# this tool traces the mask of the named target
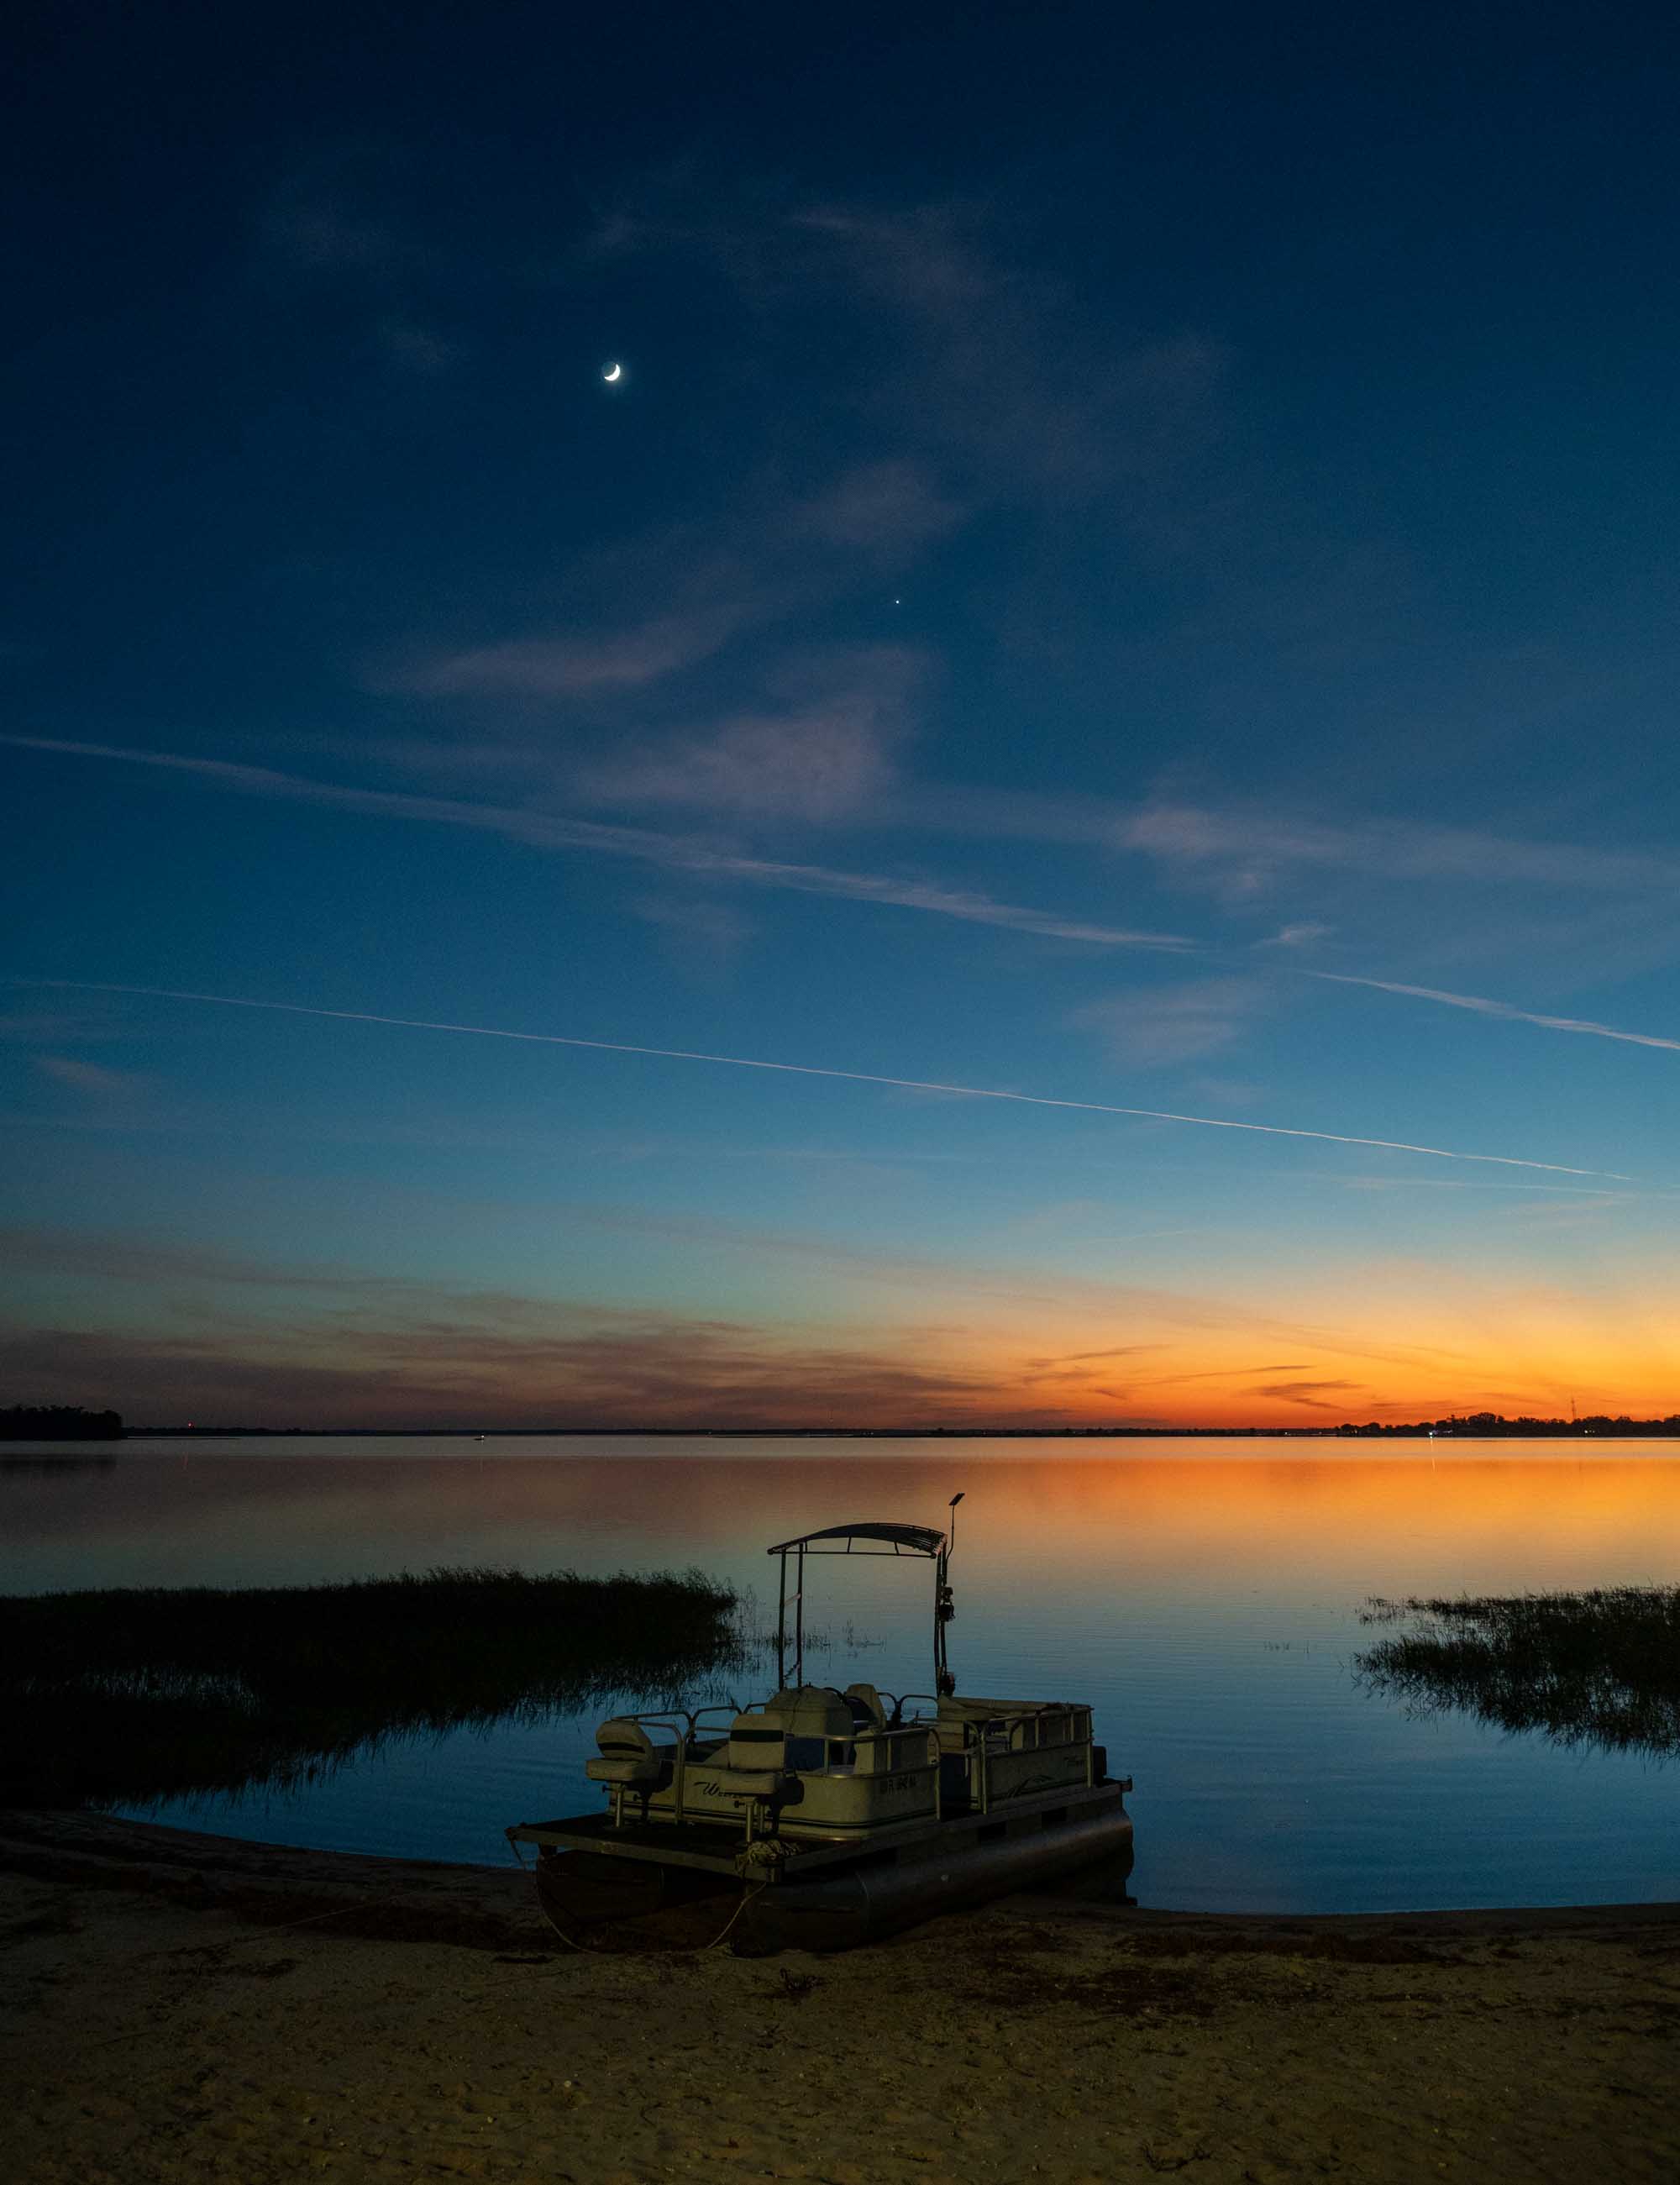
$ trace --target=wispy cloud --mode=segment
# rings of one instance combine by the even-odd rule
[[[708,900],[644,899],[633,905],[633,914],[661,935],[671,955],[685,971],[706,983],[715,983],[737,959],[752,936],[752,922],[730,906]]]
[[[1201,875],[1225,888],[1250,893],[1293,867],[1342,870],[1401,880],[1460,880],[1467,882],[1599,891],[1680,892],[1680,862],[1638,852],[1605,851],[1564,843],[1539,843],[1404,820],[1343,824],[1259,807],[1220,807],[1163,802],[1113,818],[1112,838],[1117,846],[1149,854],[1186,874]]]
[[[1326,1394],[1360,1393],[1363,1383],[1341,1379],[1320,1380],[1302,1380],[1259,1384],[1248,1393],[1325,1410],[1346,1411],[1346,1404],[1326,1402]]]
[[[704,661],[760,617],[750,601],[739,598],[663,613],[615,630],[514,639],[435,656],[408,668],[374,679],[375,685],[433,695],[513,694],[545,698],[574,696],[605,689],[634,689]]]
[[[1145,804],[920,785],[901,791],[891,814],[899,823],[985,840],[1064,843],[1149,858],[1169,886],[1207,893],[1246,925],[1263,913],[1275,919],[1280,897],[1303,902],[1300,913],[1238,945],[1292,965],[1334,936],[1342,961],[1356,942],[1412,951],[1432,920],[1435,948],[1459,960],[1492,956],[1544,963],[1552,978],[1584,979],[1673,960],[1680,861],[1661,854],[1516,837],[1404,819],[1364,821],[1270,806],[1160,797]]]
[[[851,466],[813,490],[793,495],[760,483],[745,487],[734,510],[718,512],[702,537],[684,526],[616,545],[572,575],[569,606],[546,618],[548,624],[473,646],[420,646],[416,656],[370,674],[371,687],[445,696],[499,696],[534,700],[576,699],[640,690],[712,658],[738,639],[845,598],[898,567],[960,521],[962,511],[916,464],[900,460]],[[620,594],[656,604],[627,622],[612,605]]]
[[[0,1226],[0,1249],[8,1268],[103,1283],[131,1284],[154,1291],[167,1284],[178,1293],[200,1284],[206,1297],[250,1290],[275,1291],[315,1300],[348,1325],[363,1316],[399,1317],[420,1314],[459,1320],[492,1319],[503,1327],[541,1326],[554,1304],[510,1291],[310,1261],[277,1263],[223,1247],[144,1232],[17,1224]]]
[[[1256,947],[1293,949],[1307,947],[1330,936],[1335,929],[1329,925],[1309,921],[1303,921],[1284,925],[1278,932],[1255,944]]]
[[[1348,876],[1359,881],[1460,883],[1467,888],[1521,891],[1568,903],[1575,918],[1582,897],[1601,897],[1605,914],[1625,919],[1625,903],[1641,900],[1669,917],[1680,891],[1680,859],[1634,850],[1609,850],[1571,841],[1543,841],[1402,818],[1364,821],[1274,805],[1158,797],[1137,805],[1103,797],[991,790],[947,784],[920,784],[906,789],[893,813],[898,823],[976,839],[1084,846],[1150,857],[1174,884],[1202,888],[1245,909],[1264,902],[1284,882],[1314,875]],[[1252,946],[1303,947],[1341,930],[1314,907],[1313,914],[1292,919]],[[1357,908],[1357,898],[1343,896],[1337,908]]]
[[[154,1081],[149,1073],[116,1069],[71,1057],[46,1053],[34,1058],[36,1070],[78,1093],[104,1100],[126,1100],[152,1089]]]
[[[862,463],[840,471],[818,489],[790,501],[780,513],[763,520],[772,545],[782,550],[805,541],[861,556],[870,570],[896,563],[957,527],[967,512],[963,504],[939,487],[924,466],[902,457]]]
[[[1605,1194],[1598,1187],[1585,1185],[1558,1185],[1529,1182],[1514,1182],[1409,1175],[1401,1176],[1348,1175],[1341,1176],[1314,1175],[1309,1180],[1331,1182],[1345,1189],[1375,1193],[1413,1189],[1505,1193],[1531,1196],[1537,1193],[1584,1194],[1599,1201],[1610,1196],[1622,1203],[1637,1197],[1670,1197],[1670,1193]]]
[[[332,1009],[254,998],[102,982],[14,978],[8,983],[58,990],[117,993],[323,1019],[733,1067],[797,1076],[827,1079],[1065,1111],[1100,1114],[1269,1137],[1361,1146],[1438,1159],[1627,1182],[1634,1179],[1615,1172],[1514,1156],[1463,1152],[1406,1142],[1219,1118],[903,1077],[844,1069],[589,1039],[579,1037],[401,1018],[376,1013]]]
[[[1083,1379],[1090,1378],[1078,1369],[1098,1361],[1110,1361],[1120,1358],[1158,1354],[1168,1346],[1161,1343],[1152,1342],[1125,1344],[1092,1350],[1030,1358],[1025,1361],[1028,1378],[1055,1378]]]
[[[738,817],[832,820],[869,808],[892,780],[895,750],[909,731],[907,698],[924,676],[923,662],[907,648],[876,645],[783,666],[773,679],[785,702],[775,711],[742,712],[706,731],[645,744],[579,774],[577,789],[588,803],[678,806]]]
[[[441,1423],[476,1417],[585,1424],[606,1421],[769,1423],[792,1419],[883,1420],[988,1411],[1023,1422],[1068,1416],[1059,1397],[1038,1411],[1022,1392],[1037,1380],[1067,1383],[1067,1398],[1101,1394],[1074,1355],[1017,1372],[994,1332],[975,1364],[976,1335],[1030,1309],[1117,1318],[1169,1330],[1169,1339],[1106,1348],[1091,1361],[1169,1350],[1180,1335],[1246,1333],[1320,1353],[1332,1371],[1342,1358],[1439,1372],[1462,1366],[1450,1353],[1370,1343],[1354,1333],[1289,1322],[1235,1300],[862,1249],[829,1238],[754,1230],[635,1208],[566,1206],[567,1221],[743,1255],[756,1267],[779,1258],[837,1274],[868,1301],[868,1317],[819,1337],[798,1326],[514,1293],[338,1266],[278,1264],[154,1233],[18,1227],[0,1232],[4,1264],[13,1281],[70,1277],[88,1286],[75,1328],[16,1321],[4,1337],[14,1388],[77,1386],[131,1412],[134,1403],[179,1404],[178,1417],[213,1399],[278,1406],[284,1421],[330,1423],[329,1398],[344,1418]],[[926,1317],[929,1299],[976,1300],[983,1321]],[[924,1309],[907,1320],[879,1306],[884,1284],[914,1294]],[[1313,1370],[1292,1366],[1235,1368],[1235,1375]]]
[[[355,1276],[330,1266],[305,1265],[283,1267],[220,1248],[125,1232],[53,1227],[18,1224],[0,1227],[0,1242],[8,1265],[34,1272],[119,1282],[201,1281],[215,1285],[260,1286],[362,1294],[374,1283],[382,1296],[394,1287],[406,1294],[417,1286],[402,1277]]]
[[[1182,951],[1192,945],[1185,936],[1116,928],[1006,902],[921,879],[853,873],[806,863],[758,858],[687,838],[581,819],[549,812],[335,785],[238,763],[54,739],[0,735],[0,744],[79,757],[155,767],[203,779],[230,791],[360,812],[369,815],[427,822],[499,834],[527,845],[628,858],[698,876],[929,914],[1099,947]]]
[[[1112,927],[910,877],[851,872],[810,863],[757,858],[689,837],[598,822],[544,810],[338,785],[232,761],[29,735],[0,735],[0,745],[150,768],[198,778],[233,792],[323,805],[387,818],[488,831],[530,845],[629,859],[706,879],[913,911],[1097,947],[1190,953],[1196,945],[1185,936]],[[1192,1059],[1229,1044],[1264,1003],[1260,990],[1237,981],[1211,981],[1158,992],[1153,1000],[1129,998],[1091,1004],[1080,1019],[1102,1031],[1125,1060],[1146,1065]],[[1680,1038],[1621,1029],[1599,1021],[1531,1010],[1493,998],[1369,976],[1302,968],[1299,975],[1325,982],[1365,987],[1549,1030],[1666,1051],[1680,1051]],[[779,793],[785,802],[797,798],[801,760],[791,737],[782,751],[784,767]],[[1656,860],[1626,860],[1647,886],[1658,876],[1680,877]],[[721,773],[745,766],[746,742],[738,752],[711,759]],[[860,795],[868,765],[854,755],[851,788]],[[821,768],[805,780],[804,793],[816,799],[823,794]],[[837,797],[846,774],[842,765],[829,786]]]
[[[996,1390],[985,1378],[944,1365],[922,1344],[822,1344],[783,1331],[668,1316],[606,1316],[587,1310],[550,1313],[547,1332],[512,1334],[478,1319],[369,1323],[344,1333],[260,1325],[165,1333],[14,1323],[3,1328],[11,1386],[42,1400],[70,1385],[134,1417],[175,1419],[218,1409],[277,1424],[551,1425],[572,1428],[628,1422],[701,1427],[892,1423],[907,1418],[963,1418]]]
[[[1127,1068],[1163,1069],[1219,1052],[1236,1041],[1267,1003],[1268,991],[1253,981],[1213,979],[1164,986],[1142,987],[1130,994],[1085,1005],[1069,1020],[1076,1025],[1097,1031],[1116,1060]]]
[[[1257,1373],[1294,1372],[1310,1370],[1307,1361],[1291,1361],[1281,1364],[1264,1364],[1228,1368],[1212,1369],[1151,1378],[1144,1385],[1154,1387],[1211,1379],[1246,1378]]]
[[[1504,1020],[1521,1022],[1553,1031],[1588,1036],[1667,1051],[1680,1051],[1680,1038],[1621,1030],[1595,1021],[1527,1010],[1501,1001],[1374,977],[1303,970],[1301,975],[1324,981],[1372,989],[1406,998],[1425,1000]]]
[[[860,1327],[825,1338],[784,1324],[481,1289],[349,1267],[282,1264],[146,1233],[14,1227],[0,1232],[8,1270],[80,1279],[114,1296],[109,1325],[87,1310],[74,1327],[15,1320],[2,1329],[10,1386],[30,1397],[74,1386],[129,1412],[186,1417],[215,1403],[287,1423],[689,1423],[699,1425],[891,1422],[908,1417],[963,1417],[998,1387],[959,1359],[961,1329]],[[141,1294],[150,1325],[137,1328],[122,1292]]]
[[[781,232],[797,249],[805,280],[828,278],[898,324],[913,369],[877,385],[880,401],[913,400],[918,421],[989,483],[991,491],[1083,500],[1119,475],[1136,482],[1203,438],[1224,360],[1215,344],[1191,333],[1123,348],[1094,341],[1061,288],[1001,247],[1000,222],[989,205],[946,201],[892,210],[838,204],[790,210]],[[826,265],[810,247],[824,246]]]

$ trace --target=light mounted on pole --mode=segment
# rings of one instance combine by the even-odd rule
[[[946,1628],[955,1616],[953,1593],[948,1581],[948,1561],[954,1545],[955,1510],[965,1495],[961,1490],[950,1500],[951,1530],[940,1546],[936,1562],[935,1618],[935,1693],[943,1698],[955,1691],[955,1679],[946,1660]]]

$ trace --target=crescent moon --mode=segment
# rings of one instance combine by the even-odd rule
[[[603,372],[603,378],[606,383],[616,383],[622,377],[622,364],[615,362]]]

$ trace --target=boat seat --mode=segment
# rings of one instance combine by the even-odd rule
[[[708,1758],[704,1769],[730,1792],[756,1800],[774,1800],[789,1790],[786,1730],[782,1722],[769,1711],[749,1711],[738,1714],[733,1721],[727,1744]]]
[[[876,1688],[871,1684],[852,1683],[846,1688],[843,1696],[851,1713],[854,1727],[860,1730],[871,1725],[884,1729],[886,1725],[885,1709]]]
[[[649,1791],[661,1788],[669,1780],[676,1754],[675,1746],[656,1747],[644,1726],[627,1718],[612,1718],[600,1724],[595,1735],[600,1754],[585,1762],[585,1774],[589,1780]]]
[[[779,1784],[787,1767],[786,1730],[782,1722],[766,1712],[750,1712],[738,1714],[732,1724],[726,1752],[722,1758],[729,1772],[733,1788],[747,1789],[744,1777],[762,1777],[771,1785]]]
[[[790,1740],[812,1741],[850,1740],[856,1726],[852,1702],[831,1686],[807,1685],[779,1691],[768,1712],[782,1724]]]

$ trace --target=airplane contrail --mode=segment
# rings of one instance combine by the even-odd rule
[[[530,847],[622,857],[698,875],[840,900],[900,908],[1107,948],[1139,948],[1183,954],[1192,947],[1186,936],[1117,929],[923,880],[756,858],[648,830],[590,821],[554,812],[500,807],[405,792],[353,788],[237,762],[0,732],[0,746],[142,765],[206,780],[231,791],[493,833]]]
[[[1187,1126],[1404,1152],[1433,1158],[1629,1182],[1635,1178],[1616,1172],[1515,1157],[1473,1153],[1357,1135],[1270,1125],[872,1073],[838,1068],[587,1038],[388,1015],[195,992],[100,982],[12,977],[7,984],[190,1002],[325,1019],[720,1065],[1060,1109],[1159,1120]]]
[[[354,788],[230,760],[0,731],[0,746],[150,767],[205,780],[232,791],[317,804],[376,816],[416,820],[497,833],[533,847],[622,857],[698,875],[866,904],[901,908],[1108,949],[1140,949],[1241,962],[1242,954],[1198,945],[1186,936],[1118,929],[922,880],[749,857],[687,838],[547,812],[517,809],[399,791]],[[1299,975],[1319,981],[1371,989],[1557,1031],[1672,1051],[1680,1050],[1680,1039],[1624,1031],[1594,1021],[1530,1011],[1504,1002],[1375,977],[1332,972],[1300,964],[1289,967]],[[1202,1118],[1173,1118],[1217,1127],[1264,1128]]]
[[[1588,1036],[1662,1050],[1680,1051],[1680,1038],[1628,1031],[1590,1020],[1534,1012],[1502,1001],[1397,981],[1314,970],[1298,966],[1305,976],[1326,982],[1370,988],[1400,996],[1429,1001],[1504,1020],[1518,1021],[1554,1031]]]

